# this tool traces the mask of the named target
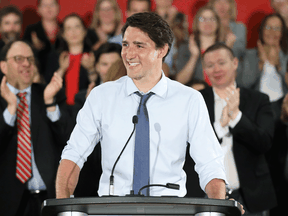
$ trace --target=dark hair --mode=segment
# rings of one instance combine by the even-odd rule
[[[217,42],[219,43],[216,43],[213,45],[207,48],[205,52],[202,55],[202,59],[204,59],[204,57],[207,53],[221,49],[223,49],[227,50],[230,55],[231,59],[234,59],[235,57],[235,56],[231,48],[226,45],[226,44],[222,42]]]
[[[262,21],[259,30],[259,38],[261,41],[263,45],[264,43],[263,36],[263,32],[265,28],[267,20],[272,17],[278,17],[280,19],[282,26],[281,32],[282,34],[280,41],[280,46],[282,51],[283,51],[286,55],[288,51],[287,34],[287,30],[286,25],[284,20],[279,14],[275,13],[267,15]]]
[[[193,78],[193,79],[189,81],[189,82],[184,85],[191,87],[192,87],[192,85],[200,84],[204,85],[204,89],[205,88],[209,87],[208,83],[206,81],[195,78]]]
[[[136,1],[141,2],[142,1],[143,3],[143,1],[148,3],[149,7],[148,5],[148,10],[151,11],[151,0],[127,0],[127,11],[131,10],[130,9],[130,5],[132,1]]]
[[[94,53],[95,57],[95,65],[98,62],[102,54],[109,53],[115,53],[119,54],[120,58],[121,56],[121,52],[122,46],[120,45],[119,44],[106,42],[107,43],[102,44]]]
[[[59,39],[59,45],[57,45],[57,50],[60,52],[65,51],[69,51],[68,43],[65,40],[62,36],[62,35],[64,32],[64,24],[67,19],[73,17],[75,17],[79,19],[85,30],[87,30],[86,26],[83,20],[79,15],[75,13],[72,13],[68,15],[63,19],[63,21],[60,25],[60,30],[58,35]],[[90,52],[92,48],[92,43],[86,35],[83,42],[84,44],[83,52]]]
[[[34,50],[32,45],[29,42],[18,39],[17,40],[11,41],[6,44],[5,44],[0,53],[0,61],[5,61],[7,56],[8,51],[11,49],[12,45],[16,42],[22,42],[26,44],[26,45],[30,47],[33,53],[34,57],[36,57],[35,52],[35,50]]]
[[[21,23],[23,23],[23,17],[22,12],[18,9],[19,8],[13,5],[8,5],[10,6],[3,7],[0,11],[0,25],[1,25],[3,17],[7,15],[12,13],[16,15],[20,18]]]
[[[152,12],[146,12],[142,13],[137,13],[127,18],[127,20],[125,24],[122,29],[122,35],[124,39],[124,34],[126,30],[129,26],[138,28],[142,31],[148,34],[149,38],[156,43],[156,48],[163,48],[167,43],[169,47],[167,53],[163,59],[163,61],[168,54],[171,48],[173,40],[173,33],[168,23],[157,14]]]

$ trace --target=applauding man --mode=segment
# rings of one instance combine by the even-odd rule
[[[210,116],[210,120],[213,126],[225,156],[224,163],[229,184],[226,186],[228,196],[235,199],[244,205],[244,208],[249,215],[262,215],[264,211],[276,206],[276,199],[267,163],[264,155],[270,148],[272,144],[273,132],[273,115],[271,106],[268,96],[259,92],[243,88],[238,88],[235,81],[238,62],[230,48],[224,44],[219,43],[208,48],[203,55],[203,67],[209,77],[212,84],[212,88],[206,88],[201,92],[206,102]]]
[[[35,58],[31,48],[27,43],[18,40],[5,45],[2,51],[2,58],[0,64],[1,70],[5,75],[1,82],[0,113],[0,138],[1,142],[0,181],[3,185],[0,190],[0,200],[1,198],[0,210],[3,215],[41,215],[41,205],[44,199],[55,197],[55,189],[54,185],[57,165],[60,158],[60,152],[69,136],[71,124],[70,119],[66,111],[65,94],[60,91],[62,87],[62,79],[56,72],[47,87],[37,84],[32,84],[35,70]]]

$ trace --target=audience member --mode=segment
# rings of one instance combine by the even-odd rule
[[[258,90],[268,95],[271,101],[276,101],[288,92],[288,89],[285,83],[286,63],[288,59],[287,53],[288,49],[286,34],[286,29],[284,21],[280,15],[276,14],[270,14],[264,18],[260,26],[259,39],[257,43],[257,48],[246,51],[243,62],[240,66],[238,70],[237,82],[241,86]]]
[[[0,51],[1,51],[5,44],[10,43],[8,42],[13,41],[19,39],[20,37],[21,32],[22,28],[22,14],[20,10],[15,6],[10,5],[12,6],[7,6],[2,8],[0,11],[0,32],[1,36],[0,43]],[[0,72],[0,80],[2,80],[3,74],[4,73]]]
[[[92,49],[96,50],[104,43],[112,37],[121,34],[122,22],[122,16],[121,11],[116,0],[98,0],[96,4],[91,25],[87,35],[91,40],[94,45]]]
[[[86,89],[90,83],[88,73],[94,73],[94,64],[95,58],[93,53],[91,50],[91,45],[88,40],[86,36],[86,29],[83,21],[78,15],[74,14],[70,14],[64,18],[60,31],[61,36],[61,40],[59,44],[58,52],[52,51],[49,55],[47,67],[45,77],[46,82],[49,82],[55,70],[59,73],[61,77],[64,77],[64,85],[66,93],[68,105],[74,105],[74,100],[75,94],[77,94],[79,90]]]
[[[31,47],[25,42],[17,40],[7,44],[2,50],[2,54],[3,58],[0,63],[1,69],[5,75],[1,82],[0,113],[0,136],[1,144],[0,181],[2,185],[0,188],[0,210],[2,215],[41,216],[41,204],[46,198],[55,198],[55,179],[57,166],[59,162],[61,150],[67,141],[72,130],[70,116],[67,115],[65,99],[65,93],[61,91],[62,83],[62,78],[55,72],[50,82],[46,87],[39,84],[32,84],[35,70],[35,58]]]
[[[11,5],[3,8],[0,11],[0,32],[1,36],[0,45],[0,52],[4,45],[10,43],[8,42],[13,41],[19,39],[21,34],[22,28],[22,21],[23,23],[22,16],[22,12],[15,6]]]
[[[208,47],[212,45],[216,42],[220,41],[220,28],[221,24],[218,16],[214,10],[210,7],[205,6],[200,9],[197,13],[194,18],[193,25],[193,34],[189,38],[189,42],[187,41],[181,44],[178,49],[178,53],[176,61],[176,69],[178,72],[176,75],[176,80],[184,84],[188,83],[190,81],[195,78],[199,80],[205,80],[209,85],[210,83],[209,79],[206,74],[203,70],[201,60],[201,55]]]
[[[276,198],[267,162],[265,158],[265,153],[271,148],[274,130],[273,123],[273,114],[271,105],[268,96],[260,92],[244,88],[238,88],[235,81],[238,64],[238,60],[234,55],[232,50],[226,45],[221,43],[217,43],[207,49],[203,55],[203,66],[210,79],[212,86],[201,91],[208,108],[210,119],[225,155],[224,162],[228,183],[226,186],[229,198],[233,198],[243,204],[245,211],[245,215],[265,216],[263,211],[268,210],[276,205]]]
[[[246,26],[242,23],[238,22],[236,22],[237,16],[237,9],[235,0],[209,0],[209,1],[208,5],[214,8],[214,9],[218,15],[221,21],[221,35],[220,39],[221,41],[225,41],[228,46],[232,49],[234,53],[238,58],[243,56],[246,48],[247,40]]]
[[[58,0],[37,0],[38,6],[37,12],[41,17],[41,21],[30,25],[26,27],[23,39],[31,43],[38,52],[38,57],[40,64],[40,74],[44,74],[48,55],[56,43],[57,34],[59,30],[59,24],[57,19],[59,12],[59,5]]]

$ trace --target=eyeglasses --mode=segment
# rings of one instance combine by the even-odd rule
[[[265,28],[267,30],[271,30],[279,32],[283,29],[282,28],[278,26],[279,27],[275,27],[266,25]]]
[[[212,17],[208,18],[204,17],[199,17],[199,21],[202,22],[216,22],[216,18]]]
[[[13,58],[17,64],[23,64],[23,63],[25,60],[26,58],[29,63],[30,64],[34,65],[35,63],[35,58],[32,56],[27,57],[20,55],[16,55],[18,56],[15,56],[7,58],[5,59],[7,60],[11,58]]]

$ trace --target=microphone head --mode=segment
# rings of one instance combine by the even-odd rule
[[[137,124],[138,122],[138,116],[136,115],[134,115],[132,119],[133,124]]]

